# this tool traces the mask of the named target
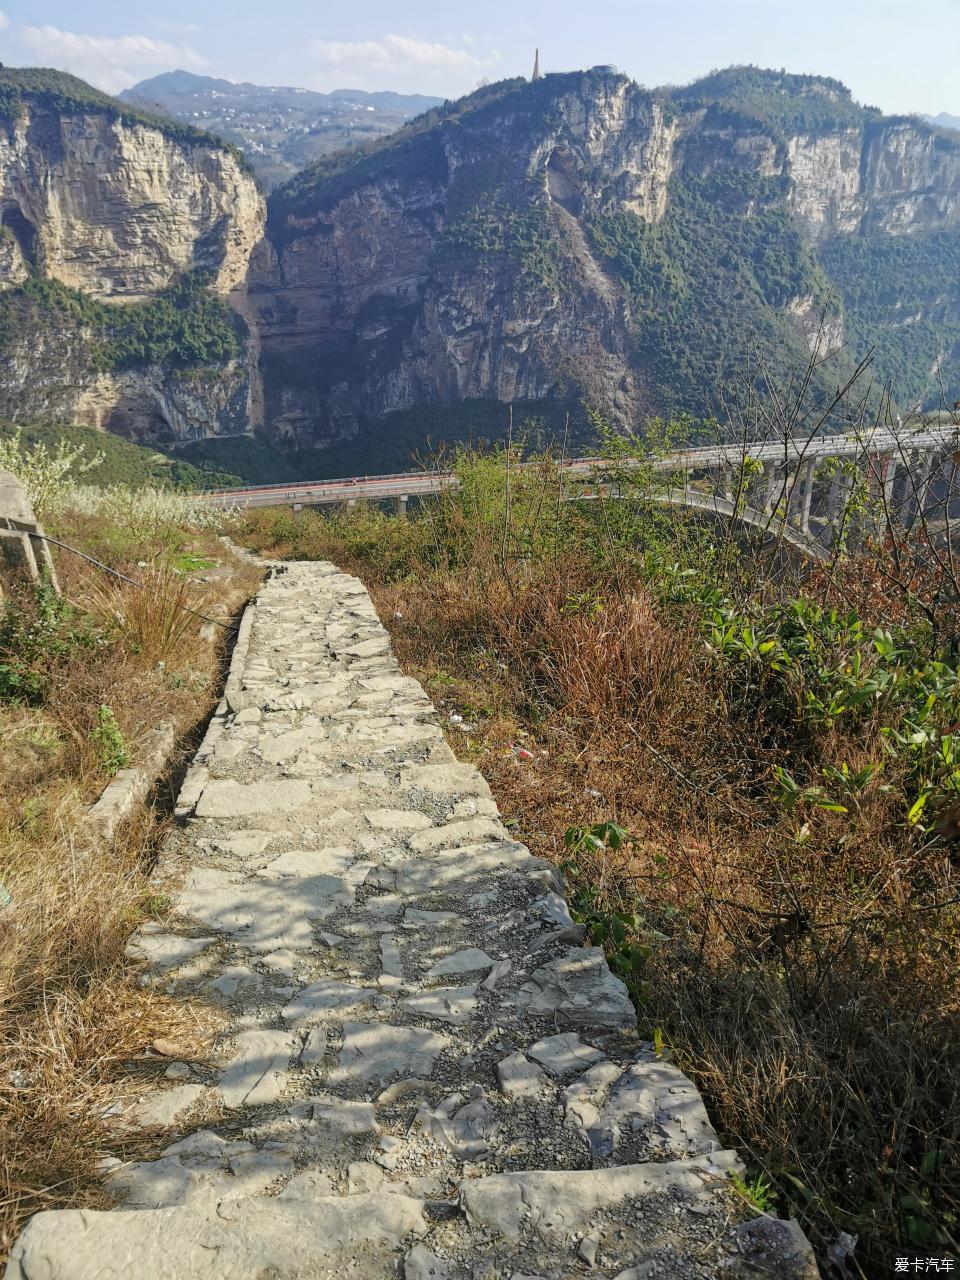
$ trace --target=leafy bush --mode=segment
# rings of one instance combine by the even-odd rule
[[[31,597],[7,599],[0,614],[0,702],[23,703],[32,706],[41,706],[47,698],[59,668],[82,651],[93,649],[102,643],[102,635],[46,582],[40,582]]]
[[[184,491],[156,488],[133,488],[116,484],[102,489],[91,486],[76,485],[65,488],[52,509],[59,513],[69,511],[76,514],[104,516],[111,524],[123,529],[128,538],[147,542],[182,528],[218,530],[223,528],[233,519],[235,512],[228,508],[216,508],[203,501],[201,497]]]
[[[93,458],[85,457],[83,449],[62,438],[51,446],[43,440],[25,449],[21,429],[16,429],[8,436],[0,438],[0,468],[14,474],[22,483],[35,514],[40,518],[55,510],[63,502],[65,494],[77,478],[94,469],[102,459],[98,456]]]

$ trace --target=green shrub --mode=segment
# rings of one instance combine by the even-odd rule
[[[98,708],[95,726],[91,733],[91,739],[97,748],[102,766],[109,776],[113,776],[129,763],[129,754],[121,731],[117,723],[112,708],[102,703]]]
[[[85,335],[90,345],[89,360],[95,369],[106,371],[140,367],[154,362],[174,370],[209,365],[222,365],[238,357],[242,350],[244,323],[209,287],[210,274],[196,270],[183,276],[147,303],[128,305],[101,303],[85,293],[50,278],[34,275],[18,287],[0,293],[0,350],[8,348],[30,329],[69,326],[78,336]]]
[[[94,649],[103,639],[89,621],[55,592],[49,582],[43,581],[36,586],[31,598],[7,600],[0,616],[0,701],[42,706],[48,696],[59,667],[82,651]]]

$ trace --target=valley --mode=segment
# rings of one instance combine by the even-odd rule
[[[569,415],[573,439],[590,448],[597,416],[618,431],[641,429],[645,418],[686,415],[692,423],[729,414],[729,397],[747,382],[784,386],[815,349],[832,358],[815,375],[824,395],[870,352],[873,376],[902,408],[935,408],[957,397],[960,359],[960,140],[915,118],[889,118],[857,104],[839,82],[745,68],[719,72],[683,89],[645,90],[620,74],[601,69],[490,85],[455,103],[433,107],[385,137],[320,159],[264,198],[237,149],[189,126],[111,100],[58,73],[0,71],[7,135],[0,161],[0,421],[91,424],[155,448],[183,450],[189,462],[257,481],[256,467],[304,477],[395,469],[440,441],[503,437],[503,402],[515,404],[536,440],[555,438]],[[103,175],[96,185],[84,176],[95,144]]]

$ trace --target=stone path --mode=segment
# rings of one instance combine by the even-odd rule
[[[181,824],[166,846],[162,870],[178,887],[170,921],[142,928],[129,945],[148,982],[210,1002],[228,1021],[216,1065],[175,1062],[128,1119],[169,1134],[156,1159],[117,1167],[107,1181],[120,1206],[112,1212],[60,1211],[36,1214],[14,1247],[7,1280],[244,1280],[288,1277],[426,1280],[521,1280],[525,1277],[816,1277],[806,1239],[794,1225],[750,1216],[729,1185],[739,1157],[721,1148],[693,1084],[639,1040],[626,990],[570,917],[557,872],[509,837],[481,774],[454,759],[419,683],[401,675],[363,584],[325,563],[278,566],[244,617],[224,699],[178,797]]]

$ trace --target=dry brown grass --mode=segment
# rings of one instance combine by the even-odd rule
[[[880,1275],[893,1247],[914,1248],[904,1233],[911,1218],[918,1234],[937,1221],[945,1234],[929,1251],[955,1249],[960,1193],[957,1057],[960,1041],[957,911],[927,909],[953,892],[949,849],[907,841],[888,792],[865,796],[854,835],[837,816],[822,814],[808,844],[797,844],[791,820],[770,811],[769,786],[777,726],[741,715],[692,629],[667,620],[641,591],[607,600],[599,627],[563,611],[570,583],[563,577],[511,598],[497,591],[483,612],[468,586],[458,615],[456,583],[379,587],[375,594],[405,667],[419,676],[441,703],[478,723],[471,734],[450,731],[455,747],[482,767],[505,814],[536,853],[566,865],[575,892],[594,892],[603,911],[639,912],[651,951],[639,993],[642,1030],[660,1030],[704,1092],[719,1128],[779,1189],[781,1207],[799,1215],[822,1249],[843,1229],[862,1236],[853,1274]],[[634,838],[621,852],[579,857],[573,870],[562,838],[567,828],[611,819]],[[867,754],[863,741],[831,744],[854,766]],[[533,751],[533,761],[520,763],[510,746],[518,741]]]
[[[132,760],[145,736],[160,720],[173,721],[182,750],[188,750],[216,699],[227,631],[208,628],[183,605],[226,620],[256,588],[258,571],[237,562],[232,577],[205,584],[190,582],[169,563],[183,548],[118,546],[116,532],[88,519],[57,533],[149,585],[146,591],[113,584],[100,570],[62,552],[57,565],[66,597],[76,605],[96,642],[34,659],[34,666],[46,689],[41,706],[0,705],[0,879],[12,896],[12,906],[0,911],[0,1259],[28,1216],[40,1208],[103,1204],[97,1160],[124,1143],[101,1113],[111,1103],[129,1096],[150,1066],[134,1061],[159,1036],[201,1049],[211,1031],[211,1014],[139,986],[123,963],[124,946],[135,925],[164,906],[150,883],[151,862],[167,822],[162,807],[141,809],[108,844],[86,826],[84,812],[108,780],[101,748],[92,735],[100,705],[111,707]],[[187,549],[223,560],[223,549],[210,535],[184,536]],[[7,596],[29,613],[32,592],[6,581]]]

